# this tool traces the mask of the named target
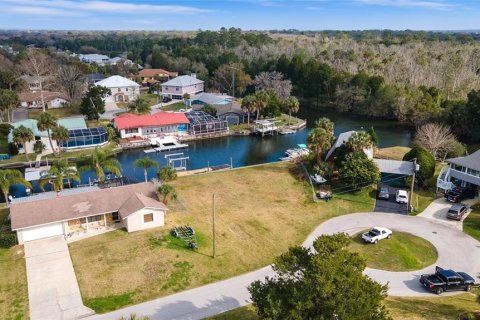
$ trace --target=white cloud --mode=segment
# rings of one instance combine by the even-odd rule
[[[408,0],[354,0],[354,2],[373,5],[387,6],[408,7],[414,7],[434,9],[438,9],[443,10],[448,9],[454,7],[454,5],[449,3],[437,1],[430,1]]]
[[[19,14],[40,16],[82,16],[83,14],[60,9],[44,7],[32,6],[12,6],[14,7],[9,7],[5,9],[7,12]]]
[[[105,1],[83,0],[79,1],[63,0],[0,0],[0,2],[6,3],[8,6],[5,10],[12,12],[23,14],[35,14],[42,13],[45,15],[59,15],[63,12],[72,12],[69,10],[74,10],[85,13],[119,13],[142,14],[154,14],[158,13],[171,14],[195,14],[207,12],[212,12],[208,10],[190,6],[174,5],[161,5],[132,3]],[[29,7],[34,9],[28,10]]]

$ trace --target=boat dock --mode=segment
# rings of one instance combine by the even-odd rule
[[[188,144],[180,143],[176,138],[172,137],[167,137],[159,138],[161,137],[156,137],[154,138],[150,138],[150,144],[153,146],[157,146],[150,149],[148,149],[144,150],[144,153],[163,152],[171,151],[180,149],[184,149],[189,147]]]

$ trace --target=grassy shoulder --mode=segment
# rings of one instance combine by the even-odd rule
[[[129,234],[120,230],[70,244],[70,251],[84,301],[90,307],[99,312],[104,312],[234,276],[265,266],[273,262],[273,258],[285,251],[288,247],[302,243],[310,232],[320,223],[332,217],[353,212],[372,211],[374,200],[371,195],[371,188],[352,194],[339,195],[329,202],[312,203],[310,187],[295,177],[302,174],[290,163],[278,163],[202,175],[185,176],[172,183],[179,193],[179,200],[167,214],[165,227]],[[176,225],[192,225],[199,238],[199,251],[190,251],[184,244],[169,236],[169,229]],[[217,234],[217,258],[211,258],[212,246],[211,228],[212,192],[217,196]],[[117,281],[127,274],[129,281]]]
[[[364,243],[361,237],[363,232],[368,231],[366,230],[353,236],[351,245],[349,249],[358,253],[366,259],[368,267],[382,270],[393,271],[406,271],[419,270],[433,264],[438,259],[438,254],[434,246],[429,242],[421,238],[408,233],[398,232],[394,231],[391,238],[380,241],[375,245]]]
[[[13,319],[17,320],[29,318],[27,284],[23,246],[15,246],[8,249],[0,248],[0,313],[2,319]],[[3,224],[8,214],[8,209],[4,207],[0,209],[0,225]]]
[[[480,305],[477,300],[478,295],[470,293],[465,293],[451,296],[416,298],[411,298],[389,297],[385,300],[385,304],[391,315],[394,320],[402,320],[406,319],[413,320],[429,320],[433,319],[440,320],[446,320],[457,319],[460,314],[467,312],[472,312],[480,309]],[[252,305],[248,305],[205,319],[212,320],[259,320],[254,307]]]
[[[463,231],[467,234],[476,239],[480,242],[480,204],[477,204],[471,207],[472,210],[463,222]]]

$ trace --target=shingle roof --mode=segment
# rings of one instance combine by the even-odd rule
[[[121,130],[122,129],[135,128],[146,127],[163,126],[167,125],[188,124],[189,122],[187,118],[184,113],[158,112],[152,115],[138,115],[129,113],[123,114],[114,118],[114,123],[116,128]]]
[[[179,74],[176,72],[172,72],[162,69],[144,69],[139,72],[139,76],[142,77],[153,77],[157,75],[166,75],[175,77]]]
[[[135,82],[124,77],[117,75],[115,75],[102,80],[95,83],[96,86],[101,86],[109,88],[128,87],[139,87],[140,85]]]
[[[135,212],[144,207],[151,207],[163,210],[167,210],[166,206],[155,198],[157,197],[154,187],[152,183],[141,183],[117,187],[70,195],[60,196],[53,198],[35,201],[19,203],[12,203],[10,210],[12,229],[14,230],[26,228],[34,226],[63,221],[105,213],[118,211],[124,206],[121,216],[125,217]],[[132,204],[126,205],[132,197],[132,195],[136,195],[132,202],[139,202],[134,205]]]
[[[193,85],[197,84],[201,84],[205,82],[194,77],[187,75],[182,75],[168,81],[162,84],[162,86],[173,86],[184,87]]]
[[[34,91],[36,92],[30,91],[32,92],[24,92],[19,94],[18,96],[20,101],[23,102],[37,102],[41,101],[41,92],[39,91]],[[69,100],[67,96],[65,94],[58,92],[47,91],[43,91],[43,93],[44,101],[48,103],[49,102],[54,99],[59,98],[63,99],[68,101]]]
[[[447,162],[453,164],[462,166],[479,171],[480,171],[480,150],[477,150],[477,151],[470,155],[463,157],[448,159]]]
[[[148,197],[140,193],[134,193],[118,210],[120,215],[123,220],[129,215],[141,209],[146,208],[158,208],[158,200]]]

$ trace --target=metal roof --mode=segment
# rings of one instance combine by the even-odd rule
[[[191,100],[197,101],[196,100],[206,104],[215,105],[227,105],[232,103],[233,99],[232,97],[227,95],[217,94],[203,92],[192,96]]]
[[[376,164],[379,168],[380,172],[385,173],[404,175],[408,176],[413,174],[413,162],[405,161],[392,160],[382,159],[373,159]]]
[[[60,125],[68,129],[68,130],[81,129],[86,129],[87,125],[83,116],[74,116],[76,117],[72,117],[62,118],[57,121],[58,125]]]
[[[162,86],[173,86],[184,87],[202,83],[205,81],[200,80],[195,77],[194,77],[187,75],[182,75],[168,81],[162,84]]]
[[[124,77],[117,75],[115,75],[102,80],[95,83],[96,86],[101,86],[109,88],[128,87],[139,87],[140,85],[135,82]]]
[[[480,150],[477,150],[477,151],[470,155],[463,157],[448,159],[447,162],[450,163],[461,166],[480,171]]]

